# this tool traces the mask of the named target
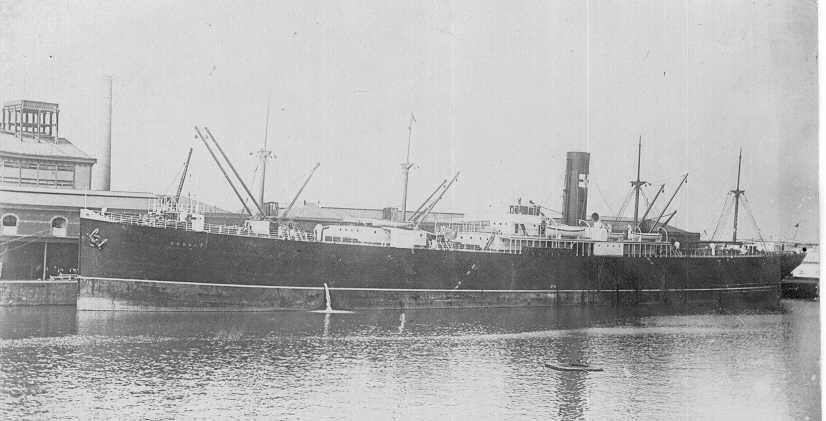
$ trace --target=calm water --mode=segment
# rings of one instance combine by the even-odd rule
[[[296,312],[204,314],[97,312],[77,312],[71,307],[0,309],[0,419],[39,418],[126,419],[219,418],[324,419],[802,419],[820,419],[818,302],[786,302],[787,311],[781,314],[693,315],[678,316],[619,313],[614,310],[512,310],[394,311],[328,315]],[[543,361],[581,360],[606,369],[600,373],[563,373],[544,368]]]

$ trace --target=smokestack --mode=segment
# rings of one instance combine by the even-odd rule
[[[567,152],[567,158],[565,176],[565,185],[563,195],[563,209],[562,222],[567,225],[576,226],[578,220],[586,220],[589,167],[590,154],[586,152]]]
[[[111,75],[106,75],[103,79],[103,112],[102,149],[102,154],[97,163],[97,174],[95,186],[92,189],[108,191],[111,189],[111,146],[112,110],[112,85],[113,79]]]

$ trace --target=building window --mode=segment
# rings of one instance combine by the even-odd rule
[[[73,188],[75,179],[75,168],[73,163],[59,163],[48,161],[42,161],[24,160],[9,158],[2,158],[0,164],[0,182],[7,184],[48,187],[57,188]]]
[[[58,237],[65,237],[67,234],[67,227],[68,223],[66,218],[61,216],[57,216],[52,219],[51,224],[52,231],[52,235]]]
[[[18,217],[13,214],[7,214],[3,215],[2,222],[2,235],[17,235],[18,223]]]

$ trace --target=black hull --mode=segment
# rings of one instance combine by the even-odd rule
[[[722,301],[720,294],[748,297],[746,303],[759,294],[759,301],[778,301],[780,280],[801,262],[804,255],[716,257],[667,257],[647,258],[550,255],[549,250],[536,250],[522,255],[475,252],[396,248],[279,240],[176,230],[81,218],[81,232],[83,236],[96,229],[106,243],[100,248],[90,244],[87,238],[81,237],[80,265],[81,281],[79,309],[85,301],[89,308],[123,307],[187,309],[191,308],[286,309],[319,307],[323,301],[322,284],[328,284],[344,308],[442,307],[484,305],[552,305],[562,303],[619,304]],[[129,280],[169,281],[150,285]],[[255,297],[270,296],[262,302]]]

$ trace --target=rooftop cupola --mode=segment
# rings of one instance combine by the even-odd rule
[[[24,100],[18,100],[5,103],[2,110],[2,120],[0,120],[0,130],[12,133],[22,141],[24,136],[33,138],[39,141],[49,141],[54,142],[58,136],[59,118],[59,109],[58,104],[38,101]]]

